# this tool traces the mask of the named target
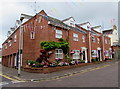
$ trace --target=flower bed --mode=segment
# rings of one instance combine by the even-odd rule
[[[58,71],[68,69],[75,68],[88,65],[95,64],[93,63],[81,63],[79,64],[74,65],[64,66],[50,67],[40,68],[26,67],[22,68],[23,71],[34,73],[45,73],[43,74],[48,73],[49,73]]]

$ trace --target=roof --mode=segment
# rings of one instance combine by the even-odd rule
[[[67,18],[61,21],[63,22],[68,20],[72,18],[73,18],[74,22],[76,20],[72,17],[68,17],[70,18]]]
[[[81,25],[85,25],[89,23],[90,24],[89,22],[85,22],[77,25],[83,26]]]
[[[91,27],[93,29],[99,28],[103,26],[100,25],[99,26]]]
[[[105,33],[108,33],[113,32],[113,29],[108,29],[110,30],[105,30],[104,29],[103,34]]]

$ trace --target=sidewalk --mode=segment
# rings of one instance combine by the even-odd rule
[[[34,73],[30,73],[22,71],[21,72],[21,76],[18,78],[17,75],[17,69],[11,68],[6,67],[2,66],[2,72],[3,74],[8,76],[12,78],[14,78],[21,80],[27,80],[25,81],[29,80],[27,81],[38,80],[43,80],[53,78],[63,77],[64,76],[77,73],[83,70],[88,70],[94,68],[103,66],[108,64],[112,64],[118,61],[119,60],[114,60],[116,59],[113,60],[108,62],[104,62],[99,64],[89,65],[85,66],[72,69],[64,70],[56,72],[46,74]]]

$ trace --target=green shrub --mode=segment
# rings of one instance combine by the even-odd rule
[[[85,63],[85,60],[80,60],[80,63]]]
[[[32,66],[33,64],[38,65],[39,63],[33,60],[28,60],[28,65]]]
[[[92,62],[96,62],[96,59],[91,59]]]

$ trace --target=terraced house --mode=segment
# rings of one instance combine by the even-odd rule
[[[99,60],[97,61],[102,61],[106,59],[104,58],[110,58],[111,56],[111,45],[110,43],[111,41],[109,37],[105,36],[101,33],[100,33],[95,30],[96,28],[100,29],[100,26],[92,27],[89,22],[84,23],[80,24],[76,24],[74,18],[72,17],[70,17],[61,21],[61,20],[56,19],[47,15],[44,10],[42,10],[34,16],[29,16],[23,17],[25,16],[21,16],[20,20],[22,21],[22,24],[18,25],[18,26],[14,32],[10,35],[2,45],[2,63],[4,66],[13,67],[17,67],[18,65],[18,60],[20,54],[21,56],[20,58],[21,60],[21,66],[23,67],[27,64],[27,60],[35,60],[39,57],[40,53],[40,49],[42,49],[40,45],[40,42],[45,41],[52,41],[59,42],[59,39],[62,38],[65,40],[69,40],[68,41],[70,45],[68,53],[68,56],[72,59],[76,60],[80,59],[85,61],[85,63],[92,62],[92,59],[98,58]],[[62,49],[55,49],[51,55],[49,59],[51,61],[56,61],[54,60],[58,58],[63,60],[61,61],[66,61],[65,58],[65,56]],[[19,54],[18,52],[20,49],[21,51],[21,53]],[[27,19],[26,21],[26,17],[27,17]]]

